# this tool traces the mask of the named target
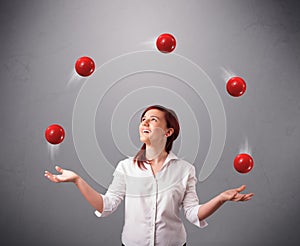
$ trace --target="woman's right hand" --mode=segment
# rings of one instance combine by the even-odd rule
[[[54,168],[61,174],[57,175],[53,174],[46,170],[44,176],[50,180],[51,181],[56,183],[63,182],[72,182],[76,183],[76,182],[79,178],[79,177],[75,172],[68,170],[62,169],[61,167],[57,166]]]

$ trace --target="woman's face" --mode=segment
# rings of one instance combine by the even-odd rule
[[[139,126],[140,140],[145,143],[149,145],[154,144],[163,140],[164,140],[173,133],[173,129],[171,128],[167,128],[167,125],[164,112],[157,109],[150,109],[152,110],[148,110],[142,118]]]

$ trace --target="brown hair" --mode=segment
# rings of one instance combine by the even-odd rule
[[[173,128],[174,130],[173,134],[167,138],[165,149],[168,154],[172,148],[173,144],[173,141],[178,137],[180,130],[178,119],[174,111],[170,109],[164,107],[160,105],[153,105],[145,109],[141,116],[141,120],[143,118],[146,112],[152,109],[156,109],[161,111],[164,112],[165,119],[167,124],[167,128]],[[148,162],[145,155],[146,144],[144,143],[140,150],[136,155],[133,160],[134,160],[134,163],[137,163],[138,167],[142,169],[142,168],[146,169],[144,162]]]

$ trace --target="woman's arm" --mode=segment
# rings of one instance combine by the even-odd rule
[[[103,212],[103,199],[101,195],[90,186],[80,177],[79,176],[75,183],[77,187],[85,198],[90,204],[91,206],[101,213]]]
[[[58,175],[55,175],[47,171],[45,171],[45,177],[46,177],[51,181],[56,183],[63,182],[73,182],[77,187],[84,197],[89,203],[94,208],[101,213],[103,212],[103,199],[101,195],[90,186],[78,175],[74,172],[69,170],[62,169],[61,167],[55,166],[56,170],[60,173],[62,174]]]
[[[198,217],[200,221],[205,219],[211,215],[227,201],[247,201],[251,199],[254,194],[253,193],[245,194],[240,194],[240,192],[244,190],[247,186],[243,185],[238,188],[225,191],[213,198],[209,201],[203,204],[199,207],[198,213]]]

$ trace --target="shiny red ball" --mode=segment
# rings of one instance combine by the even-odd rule
[[[229,79],[226,86],[227,91],[231,96],[236,97],[242,96],[245,93],[246,89],[246,84],[244,80],[242,78],[238,77],[233,77]]]
[[[169,53],[173,51],[175,49],[176,45],[176,39],[171,34],[165,33],[159,36],[156,41],[156,45],[158,50],[163,53]]]
[[[235,168],[237,172],[242,173],[247,173],[251,171],[254,165],[254,163],[253,159],[249,154],[243,153],[238,155],[237,155],[234,160],[234,168]]]
[[[89,57],[83,56],[85,57],[81,57],[76,61],[75,65],[75,69],[77,73],[81,76],[85,77],[89,76],[94,72],[95,68],[95,62]]]
[[[55,124],[48,126],[46,130],[45,131],[45,137],[48,142],[55,145],[58,144],[59,144],[63,141],[65,136],[65,132],[63,128],[59,125]]]

